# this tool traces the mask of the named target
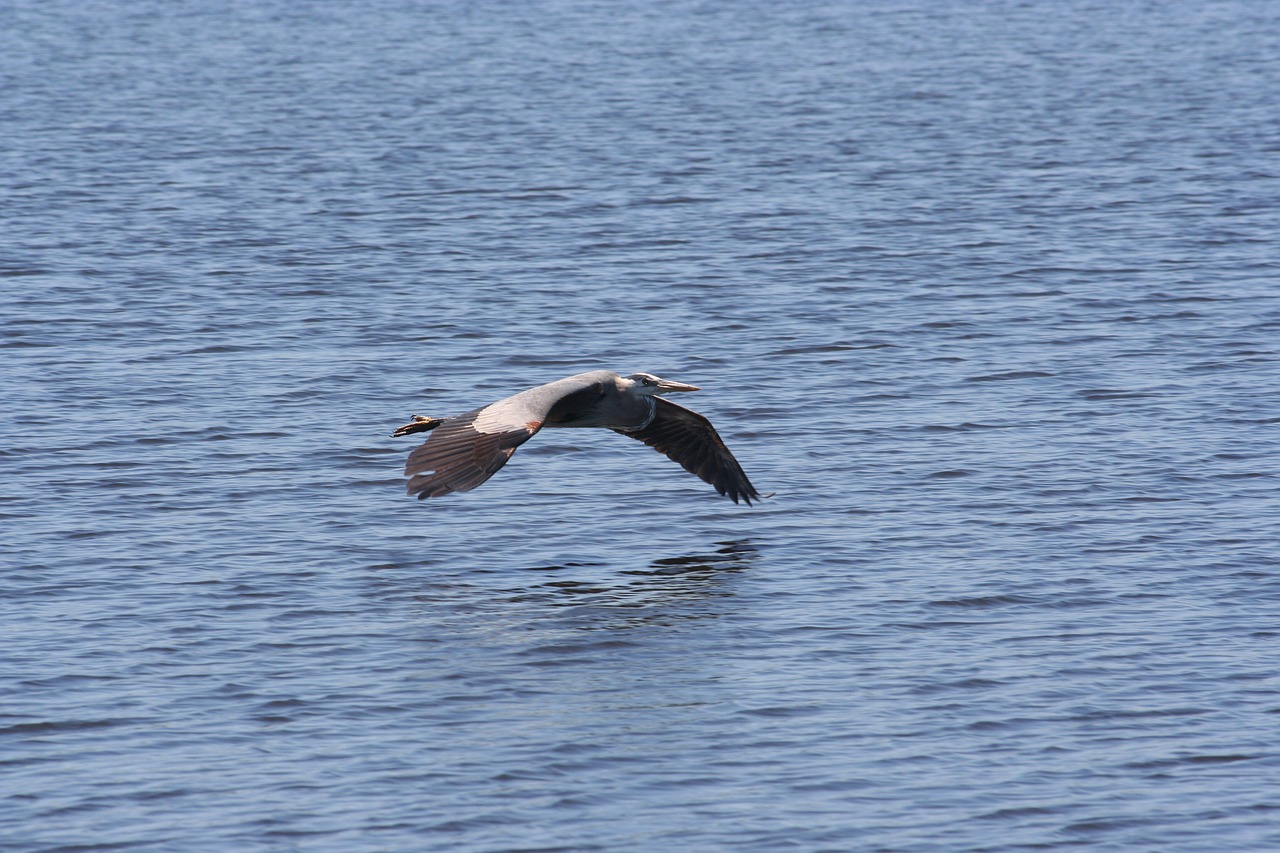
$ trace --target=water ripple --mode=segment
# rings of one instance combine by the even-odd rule
[[[1030,4],[545,4],[460,7],[381,4],[69,4],[16,3],[0,33],[7,124],[0,274],[0,516],[6,525],[0,582],[0,835],[13,850],[645,850],[668,846],[744,850],[1275,849],[1276,617],[1275,236],[1280,230],[1272,134],[1280,15],[1258,4],[1169,2],[1116,15],[1076,0],[1056,4],[1051,21]],[[595,367],[668,373],[706,389],[687,402],[710,418],[769,500],[735,507],[658,455],[602,431],[544,431],[479,491],[421,504],[403,495],[404,444],[387,436],[410,413],[455,414],[548,379]]]

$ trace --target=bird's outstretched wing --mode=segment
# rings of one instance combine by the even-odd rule
[[[472,490],[487,480],[505,464],[519,446],[538,432],[542,423],[511,405],[512,397],[485,407],[443,420],[435,426],[429,439],[410,453],[404,473],[410,478],[406,491],[422,499]]]
[[[662,453],[737,503],[741,500],[748,504],[761,497],[708,419],[700,414],[660,397],[654,397],[656,408],[653,420],[644,428],[632,431],[614,430],[641,441]]]
[[[461,415],[444,419],[415,417],[415,421],[396,430],[395,436],[431,430],[429,440],[411,452],[406,464],[407,492],[423,499],[472,490],[487,480],[505,464],[518,447],[538,432],[549,418],[559,423],[571,418],[578,408],[592,409],[603,395],[602,383],[617,376],[607,371],[593,371],[538,386]]]

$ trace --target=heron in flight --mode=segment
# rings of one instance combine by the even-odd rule
[[[748,504],[761,497],[707,418],[659,396],[666,393],[698,391],[698,387],[640,372],[625,377],[607,370],[597,370],[546,383],[469,412],[446,418],[415,416],[413,422],[396,429],[393,437],[434,430],[428,440],[410,453],[406,466],[407,492],[422,499],[469,491],[484,483],[509,460],[517,448],[543,428],[608,428],[653,447],[737,503],[740,499]]]

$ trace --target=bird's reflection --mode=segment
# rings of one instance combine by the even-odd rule
[[[555,580],[539,585],[540,591],[553,593],[552,604],[573,606],[594,605],[621,607],[647,607],[664,600],[704,598],[727,594],[723,583],[730,575],[746,571],[759,556],[758,548],[747,540],[717,542],[712,552],[665,557],[652,560],[647,568],[624,571],[617,573],[628,578],[625,582]],[[554,570],[562,567],[542,567],[546,570]]]
[[[757,555],[757,549],[747,540],[715,543],[719,546],[713,553],[660,558],[652,561],[649,569],[623,572],[623,574],[649,577],[679,575],[694,573],[711,573],[744,570]]]

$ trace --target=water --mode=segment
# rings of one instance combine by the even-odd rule
[[[1280,8],[1260,3],[612,3],[42,3],[10,3],[0,25],[1,355],[0,847],[7,850],[467,851],[558,850],[1259,850],[1280,848],[1276,394]],[[655,372],[704,387],[685,401],[711,417],[768,501],[737,507],[653,452],[609,433],[543,432],[479,491],[422,504],[404,496],[400,469],[412,442],[387,436],[412,413],[454,414],[543,381],[598,367]]]

